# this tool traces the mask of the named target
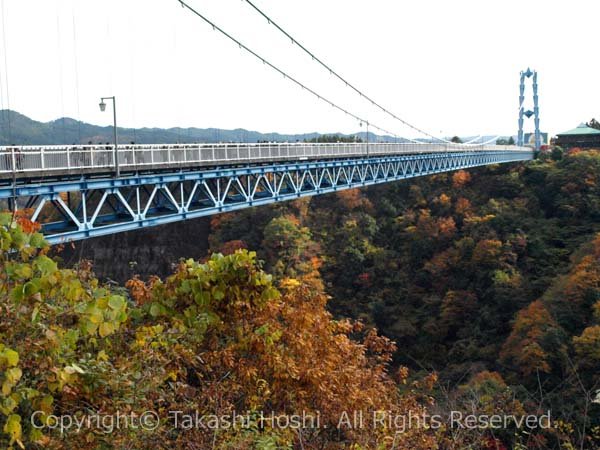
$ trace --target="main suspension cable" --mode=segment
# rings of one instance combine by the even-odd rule
[[[232,36],[185,2],[184,0],[177,0],[181,5],[203,20],[208,24],[213,27],[213,30],[218,31],[235,43],[242,49],[246,51],[280,74],[285,78],[291,81],[315,96],[319,99],[329,104],[334,108],[357,120],[362,123],[367,123],[372,127],[388,135],[396,137],[400,137],[400,136],[372,123],[366,119],[363,118],[338,105],[301,82],[267,60],[245,45],[240,41]]]
[[[308,49],[295,38],[282,28],[281,26],[249,0],[242,0],[249,4],[252,8],[262,16],[272,25],[291,40],[292,45],[296,45],[311,57],[316,62],[328,71],[332,75],[344,83],[348,87],[358,94],[374,106],[413,130],[426,136],[433,139],[448,143],[452,142],[435,136],[411,124],[390,111],[375,101],[370,97],[356,87],[345,78],[340,75]]]

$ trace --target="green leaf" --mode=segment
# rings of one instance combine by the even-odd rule
[[[201,306],[205,306],[209,303],[210,295],[207,291],[198,291],[200,292],[196,292],[194,296],[195,300],[196,303]]]
[[[36,324],[39,318],[39,314],[40,312],[38,307],[36,306],[32,312],[31,318],[31,322]]]
[[[23,286],[23,292],[26,297],[29,297],[39,292],[39,284],[33,280],[28,282]]]
[[[259,336],[263,335],[268,332],[269,328],[269,324],[265,324],[255,330],[255,334],[259,335]]]
[[[96,303],[97,308],[102,309],[107,309],[108,307],[108,301],[109,301],[108,297],[102,297],[97,300]]]
[[[22,301],[24,296],[23,291],[23,286],[19,284],[17,284],[11,291],[10,296],[13,301],[18,303]]]
[[[40,402],[40,407],[43,411],[48,412],[50,412],[54,401],[54,398],[50,395],[45,395]]]
[[[24,279],[28,279],[32,277],[33,273],[32,269],[29,265],[25,264],[23,264],[15,270],[15,274],[20,278]]]
[[[22,371],[19,367],[15,367],[8,369],[5,373],[6,380],[7,380],[13,385],[14,385],[21,379],[22,375]]]
[[[19,442],[22,436],[21,417],[16,414],[11,414],[7,419],[3,429],[4,432],[10,435],[11,439],[11,443],[16,441]]]
[[[113,333],[114,331],[114,326],[112,323],[108,322],[104,322],[100,325],[99,329],[99,333],[101,337],[105,337]]]
[[[181,284],[180,291],[185,294],[190,293],[192,289],[191,286],[190,281],[188,280],[184,280]]]
[[[69,366],[65,367],[65,370],[69,373],[74,373],[85,374],[85,372],[81,367],[74,363],[73,363]]]
[[[98,325],[90,321],[86,321],[84,325],[85,332],[90,335],[94,335],[95,334],[97,329],[98,329]]]
[[[19,355],[16,351],[9,349],[5,349],[0,355],[4,357],[6,359],[8,367],[13,367],[17,365],[19,361]]]
[[[0,413],[1,411],[4,415],[8,415],[10,414],[15,410],[18,405],[17,401],[11,396],[7,397],[6,397],[0,405]]]
[[[1,391],[3,396],[8,396],[13,388],[18,382],[22,378],[22,373],[21,369],[17,367],[14,367],[7,370],[4,375],[5,379],[2,384]]]
[[[0,213],[0,226],[9,226],[12,221],[12,214],[10,213],[5,213]]]
[[[33,265],[41,272],[43,276],[47,276],[57,271],[57,265],[55,261],[44,255],[42,255],[37,257]]]
[[[30,244],[31,246],[39,249],[39,248],[43,248],[47,246],[48,245],[44,238],[44,236],[40,233],[34,233],[30,238]]]
[[[12,229],[13,247],[14,248],[18,250],[22,249],[25,244],[27,240],[27,235],[23,232],[21,228],[17,228],[13,230]]]
[[[262,294],[262,298],[266,300],[274,300],[279,298],[280,296],[280,292],[275,288],[271,286],[270,285]]]
[[[111,296],[108,302],[108,306],[112,309],[117,311],[125,308],[126,303],[123,297],[114,295],[112,296]]]
[[[94,307],[93,307],[88,311],[89,317],[89,321],[95,324],[99,324],[103,321],[104,317],[102,311]]]
[[[217,288],[215,288],[213,292],[213,296],[215,300],[221,300],[225,297],[225,293],[221,290]]]
[[[150,314],[154,317],[157,317],[161,315],[162,313],[162,308],[159,304],[155,303],[151,306],[150,310]]]

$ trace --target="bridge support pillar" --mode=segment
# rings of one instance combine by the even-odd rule
[[[537,71],[533,71],[529,68],[520,74],[519,115],[517,145],[521,146],[525,145],[524,138],[524,132],[523,130],[525,117],[529,118],[534,117],[534,121],[535,133],[534,137],[535,141],[535,150],[539,152],[541,145],[541,134],[539,126],[540,122],[539,115],[539,105]],[[524,110],[525,94],[525,83],[526,79],[532,79],[533,95],[533,101],[534,105],[533,110]]]

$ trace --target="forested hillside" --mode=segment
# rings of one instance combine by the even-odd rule
[[[564,153],[558,149],[530,163],[495,166],[428,177],[214,216],[209,239],[212,255],[206,261],[182,260],[170,276],[131,279],[125,286],[105,285],[94,276],[92,264],[84,260],[73,269],[59,268],[33,224],[8,214],[0,215],[0,385],[0,446],[35,448],[146,448],[451,449],[600,448],[600,245],[600,152],[592,151]],[[137,418],[145,411],[154,411],[154,429],[64,430],[52,426],[51,416],[65,417],[125,413]],[[504,426],[466,429],[431,423],[431,416],[446,418],[454,411],[462,414],[551,415],[550,427],[520,427],[513,421]],[[180,427],[169,411],[206,415],[247,414],[248,421],[235,428]],[[288,417],[296,413],[319,419],[297,428],[276,425],[262,414]],[[352,427],[341,418],[363,410],[364,422]],[[381,424],[373,416],[374,411],[405,420]],[[419,423],[405,421],[407,416],[423,418]]]
[[[34,225],[5,213],[0,214],[0,318],[0,448],[114,449],[249,449],[304,448],[340,448],[350,444],[365,448],[380,448],[396,441],[396,448],[426,449],[436,445],[435,433],[419,428],[405,431],[401,439],[394,439],[394,431],[384,426],[374,426],[367,413],[382,410],[385,414],[424,413],[434,375],[406,387],[409,373],[405,367],[392,374],[388,365],[397,346],[374,330],[349,320],[334,321],[325,308],[327,297],[312,284],[289,278],[276,279],[262,270],[253,252],[240,250],[229,256],[215,255],[205,262],[183,261],[168,279],[131,280],[125,289],[101,285],[84,262],[74,269],[62,269],[47,255],[48,247]],[[344,412],[365,411],[364,427],[339,425]],[[298,416],[302,426],[285,425],[285,417]]]
[[[495,403],[499,395],[508,395],[527,411],[551,410],[554,418],[568,422],[568,439],[582,448],[596,448],[600,418],[600,405],[595,401],[600,379],[600,235],[600,154],[595,151],[576,151],[566,154],[558,149],[532,163],[501,166],[444,174],[361,190],[354,190],[266,209],[257,209],[213,219],[212,250],[223,251],[239,247],[256,248],[272,272],[288,276],[304,276],[317,281],[320,273],[327,292],[332,296],[330,307],[336,316],[360,319],[397,343],[399,350],[394,355],[394,362],[425,373],[438,372],[440,379],[437,401],[450,409],[466,385],[483,378],[494,388],[481,401]],[[559,447],[556,437],[538,442],[540,448]],[[514,437],[503,437],[514,444]]]

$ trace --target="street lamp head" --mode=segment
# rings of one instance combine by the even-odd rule
[[[105,104],[104,100],[100,100],[102,101],[99,104],[100,109],[103,113],[105,111],[106,107],[106,102]]]

